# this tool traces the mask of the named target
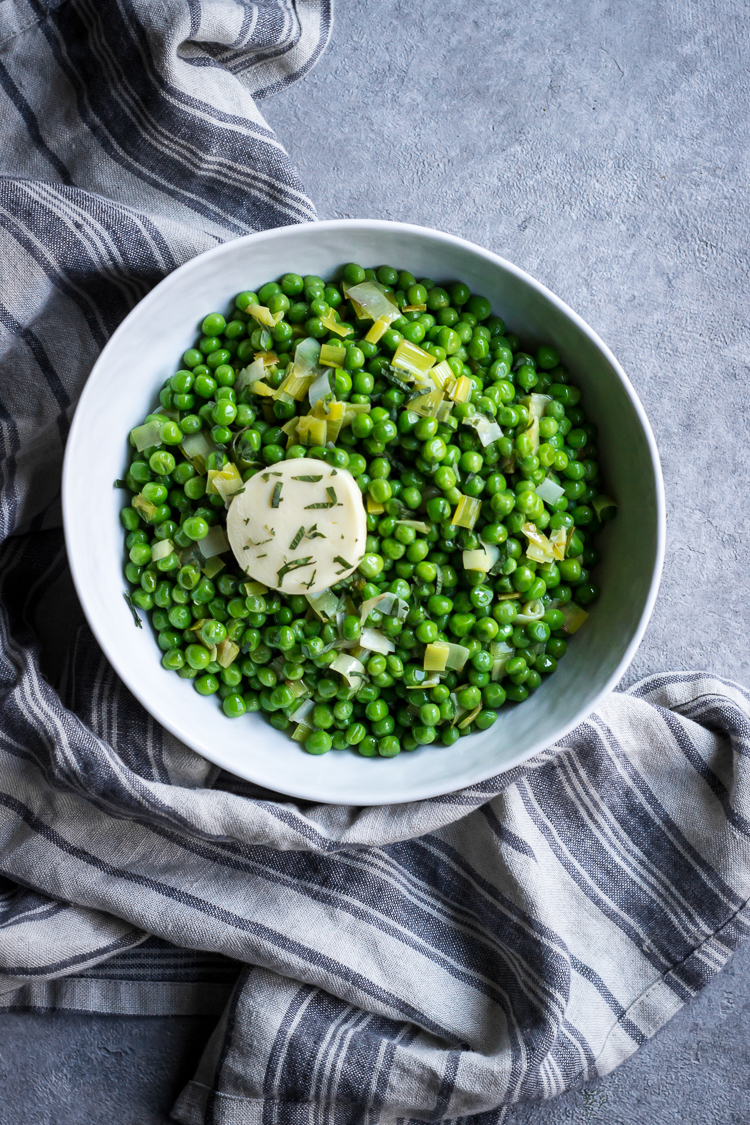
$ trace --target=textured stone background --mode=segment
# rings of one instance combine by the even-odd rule
[[[750,413],[744,407],[750,362],[747,287],[749,135],[747,59],[750,35],[742,6],[723,0],[645,0],[629,5],[596,0],[539,0],[443,6],[424,0],[340,0],[332,44],[314,73],[263,108],[290,151],[321,217],[383,217],[429,225],[467,237],[509,258],[555,291],[600,333],[627,370],[649,414],[663,458],[670,521],[666,565],[655,615],[625,683],[657,670],[702,667],[746,684],[750,681],[745,544]],[[0,1019],[0,1125],[161,1125],[211,1030],[212,1020],[6,1015]],[[507,1125],[595,1122],[618,1125],[672,1122],[745,1123],[750,1119],[750,948],[743,949],[724,972],[653,1041],[609,1077],[548,1104],[516,1107],[508,1114]]]

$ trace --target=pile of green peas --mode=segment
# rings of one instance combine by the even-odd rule
[[[568,645],[561,606],[572,600],[585,607],[600,593],[590,573],[600,557],[593,543],[600,524],[593,502],[601,491],[595,426],[586,420],[578,391],[553,346],[527,351],[484,298],[460,282],[443,286],[386,265],[374,270],[350,262],[335,281],[289,273],[254,292],[239,293],[229,314],[210,313],[201,324],[202,334],[160,391],[160,406],[145,421],[159,423],[159,443],[133,455],[123,484],[155,509],[146,518],[138,504],[123,508],[130,604],[149,613],[166,669],[174,670],[204,695],[217,695],[228,718],[260,710],[277,730],[293,729],[300,681],[314,704],[303,745],[312,755],[351,748],[363,755],[389,757],[439,740],[445,745],[492,725],[505,702],[523,703],[556,668]],[[206,478],[180,451],[184,437],[204,431],[216,446],[204,468],[220,469],[231,460],[245,479],[286,458],[314,457],[352,474],[370,506],[366,554],[354,576],[333,589],[347,595],[356,606],[382,592],[391,592],[409,605],[405,618],[372,612],[366,622],[350,611],[341,622],[319,620],[305,597],[274,592],[245,595],[243,574],[229,552],[217,571],[190,550],[227,517],[223,498],[206,494]],[[299,341],[308,336],[339,349],[339,365],[330,369],[335,400],[371,404],[326,448],[289,444],[282,426],[309,405],[257,397],[247,387],[235,394],[237,375],[261,353],[276,356],[264,375],[268,386],[279,387]],[[390,362],[401,340],[409,340],[471,381],[471,396],[442,421],[410,411],[411,389]],[[358,319],[344,289],[368,280],[378,282],[401,312],[376,344],[365,339],[373,321]],[[395,653],[363,653],[367,678],[355,689],[329,667],[340,653],[337,643],[358,641],[363,624],[378,629],[396,644]],[[564,527],[569,533],[565,559],[541,565],[528,557],[521,526],[530,521],[547,534]],[[440,640],[460,643],[470,651],[465,668],[435,676],[423,670],[425,645]],[[463,551],[478,549],[482,542],[499,546],[500,557],[491,574],[463,569]],[[461,423],[476,412],[499,423],[504,436],[483,448],[475,429]],[[481,514],[471,530],[451,522],[461,496],[482,500]],[[533,392],[551,396],[539,421],[539,445],[533,443],[526,397]],[[494,641],[503,641],[514,649],[500,682],[492,679]],[[283,315],[274,328],[266,328],[245,311],[256,304]],[[522,604],[539,599],[544,617],[524,624],[515,623]],[[535,489],[548,476],[564,490],[554,504],[545,503]],[[240,651],[227,668],[213,658],[214,648],[229,639]],[[329,318],[351,330],[343,337],[322,322]],[[167,539],[174,549],[151,558],[158,543]],[[402,520],[421,521],[428,529],[422,532]]]

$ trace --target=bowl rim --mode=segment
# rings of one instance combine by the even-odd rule
[[[117,652],[112,650],[94,614],[89,612],[86,589],[71,543],[70,529],[74,507],[73,451],[77,443],[81,406],[93,392],[94,378],[107,363],[110,353],[116,349],[130,319],[138,309],[162,298],[162,294],[187,274],[239,244],[251,248],[255,242],[287,237],[289,233],[311,228],[317,230],[402,231],[461,248],[502,269],[535,290],[574,323],[605,357],[621,382],[641,426],[650,457],[655,489],[655,557],[648,592],[638,625],[618,664],[594,698],[558,731],[554,743],[544,740],[531,744],[518,759],[500,769],[492,765],[477,770],[455,790],[444,783],[413,783],[407,798],[395,796],[378,804],[393,805],[428,799],[469,788],[523,764],[547,747],[558,743],[589,716],[620,681],[637,651],[652,615],[661,580],[665,554],[666,530],[666,508],[663,476],[657,446],[649,420],[637,394],[621,365],[610,349],[586,321],[554,293],[524,270],[497,254],[459,236],[422,225],[391,220],[347,218],[305,222],[258,231],[220,244],[192,257],[168,274],[133,307],[108,340],[91,369],[76,406],[65,449],[62,476],[62,506],[65,541],[73,582],[88,624],[107,659],[128,688],[150,715],[183,743],[184,732],[155,706],[141,691],[132,685]],[[301,790],[292,780],[284,779],[276,791],[295,798],[335,805],[341,804]],[[196,750],[202,757],[232,772],[219,752],[214,756]]]

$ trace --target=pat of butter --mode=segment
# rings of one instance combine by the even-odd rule
[[[313,593],[326,589],[352,573],[362,560],[366,549],[367,526],[362,494],[349,471],[332,468],[319,460],[301,458],[286,460],[254,474],[232,500],[227,517],[227,534],[231,548],[241,568],[252,578],[289,595]]]

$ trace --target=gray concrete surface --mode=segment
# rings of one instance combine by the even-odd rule
[[[750,34],[741,5],[707,0],[644,0],[632,6],[599,0],[437,5],[426,0],[339,3],[332,45],[312,75],[262,107],[295,159],[321,217],[384,217],[420,223],[460,234],[499,252],[551,287],[597,330],[624,364],[650,416],[662,455],[669,509],[669,537],[663,585],[653,620],[625,682],[662,669],[703,667],[746,684],[750,682],[745,537],[750,447],[745,401],[750,363],[747,288],[749,142],[747,59]],[[127,1020],[9,1015],[0,1019],[0,1125],[153,1125],[160,1122],[211,1027],[207,1020]],[[748,1123],[750,948],[744,948],[724,972],[653,1041],[609,1078],[545,1105],[514,1108],[507,1124],[711,1122]]]

